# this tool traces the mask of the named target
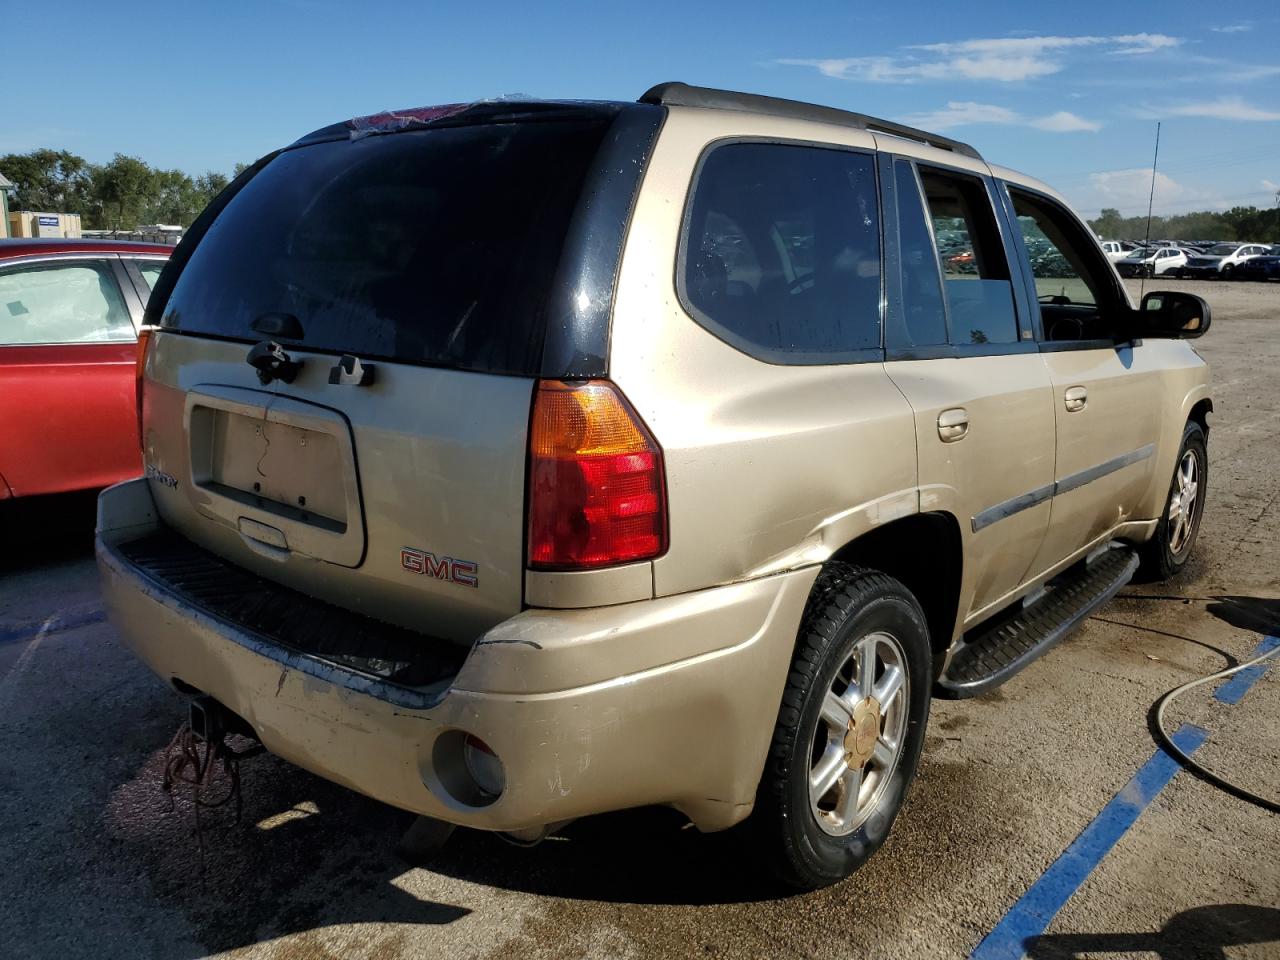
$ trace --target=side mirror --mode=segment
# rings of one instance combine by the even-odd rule
[[[1211,311],[1206,301],[1199,296],[1179,291],[1162,291],[1145,294],[1137,314],[1138,336],[1177,339],[1193,339],[1201,336],[1208,331],[1211,323]]]

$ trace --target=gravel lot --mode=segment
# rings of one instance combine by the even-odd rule
[[[1215,369],[1210,489],[1196,560],[1176,583],[1131,586],[1078,633],[1006,686],[976,701],[936,702],[919,779],[892,837],[870,865],[842,886],[781,899],[761,883],[736,834],[699,836],[668,811],[633,811],[581,822],[534,849],[517,849],[492,836],[459,830],[432,869],[406,869],[391,848],[410,818],[265,756],[246,763],[242,821],[225,809],[204,812],[203,852],[192,833],[192,810],[182,799],[173,810],[159,787],[161,757],[182,715],[183,702],[123,651],[102,614],[91,550],[92,501],[86,497],[9,509],[0,518],[6,560],[0,570],[0,829],[9,864],[0,877],[0,953],[8,957],[535,957],[965,957],[1154,752],[1148,711],[1166,689],[1244,658],[1266,633],[1280,634],[1280,398],[1280,285],[1159,281],[1206,295],[1216,312],[1212,332],[1197,345]],[[1234,800],[1183,771],[1145,811],[1034,945],[1032,956],[1280,957],[1280,818]],[[1198,759],[1262,792],[1280,797],[1280,674],[1277,667],[1233,707],[1196,692],[1173,708],[1173,725],[1192,721],[1212,732]]]

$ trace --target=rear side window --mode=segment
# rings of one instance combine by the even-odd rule
[[[284,151],[272,160],[231,199],[196,247],[175,286],[160,323],[168,329],[247,340],[267,339],[253,324],[268,313],[295,317],[303,332],[300,342],[308,348],[496,373],[536,375],[547,321],[547,300],[586,171],[598,149],[609,119],[593,117],[437,127],[360,139],[320,142]]]
[[[148,292],[154,289],[165,264],[162,260],[139,260],[132,261],[147,286]]]
[[[899,160],[894,163],[898,213],[903,315],[902,329],[895,330],[892,347],[914,347],[940,345],[948,343],[946,317],[938,260],[913,166],[907,161]]]
[[[102,261],[78,261],[59,264],[27,266],[0,271],[0,345],[113,342],[134,340],[136,333],[110,266]]]
[[[766,143],[731,143],[714,148],[702,164],[689,212],[681,259],[680,288],[687,308],[704,327],[745,353],[775,363],[839,363],[868,358],[864,352],[880,348],[880,227],[874,161],[870,155],[841,150]]]
[[[1018,341],[1018,330],[1008,263],[987,190],[979,178],[921,168],[920,173],[943,271],[950,322],[950,340],[953,345],[1009,344]]]

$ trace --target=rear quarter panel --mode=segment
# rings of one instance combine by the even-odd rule
[[[663,596],[821,562],[858,534],[919,510],[914,427],[911,408],[878,363],[824,366],[774,365],[749,357],[707,331],[684,311],[675,288],[675,269],[683,211],[699,155],[710,142],[728,136],[827,142],[872,150],[875,141],[865,131],[705,109],[672,109],[647,169],[623,255],[611,335],[610,372],[655,435],[664,452],[668,484],[670,543],[667,553],[653,562],[654,594]]]

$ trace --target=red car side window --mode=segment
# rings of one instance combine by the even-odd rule
[[[136,334],[121,293],[107,262],[91,260],[78,260],[71,262],[34,264],[0,270],[0,345],[20,345],[125,341],[134,339]]]

